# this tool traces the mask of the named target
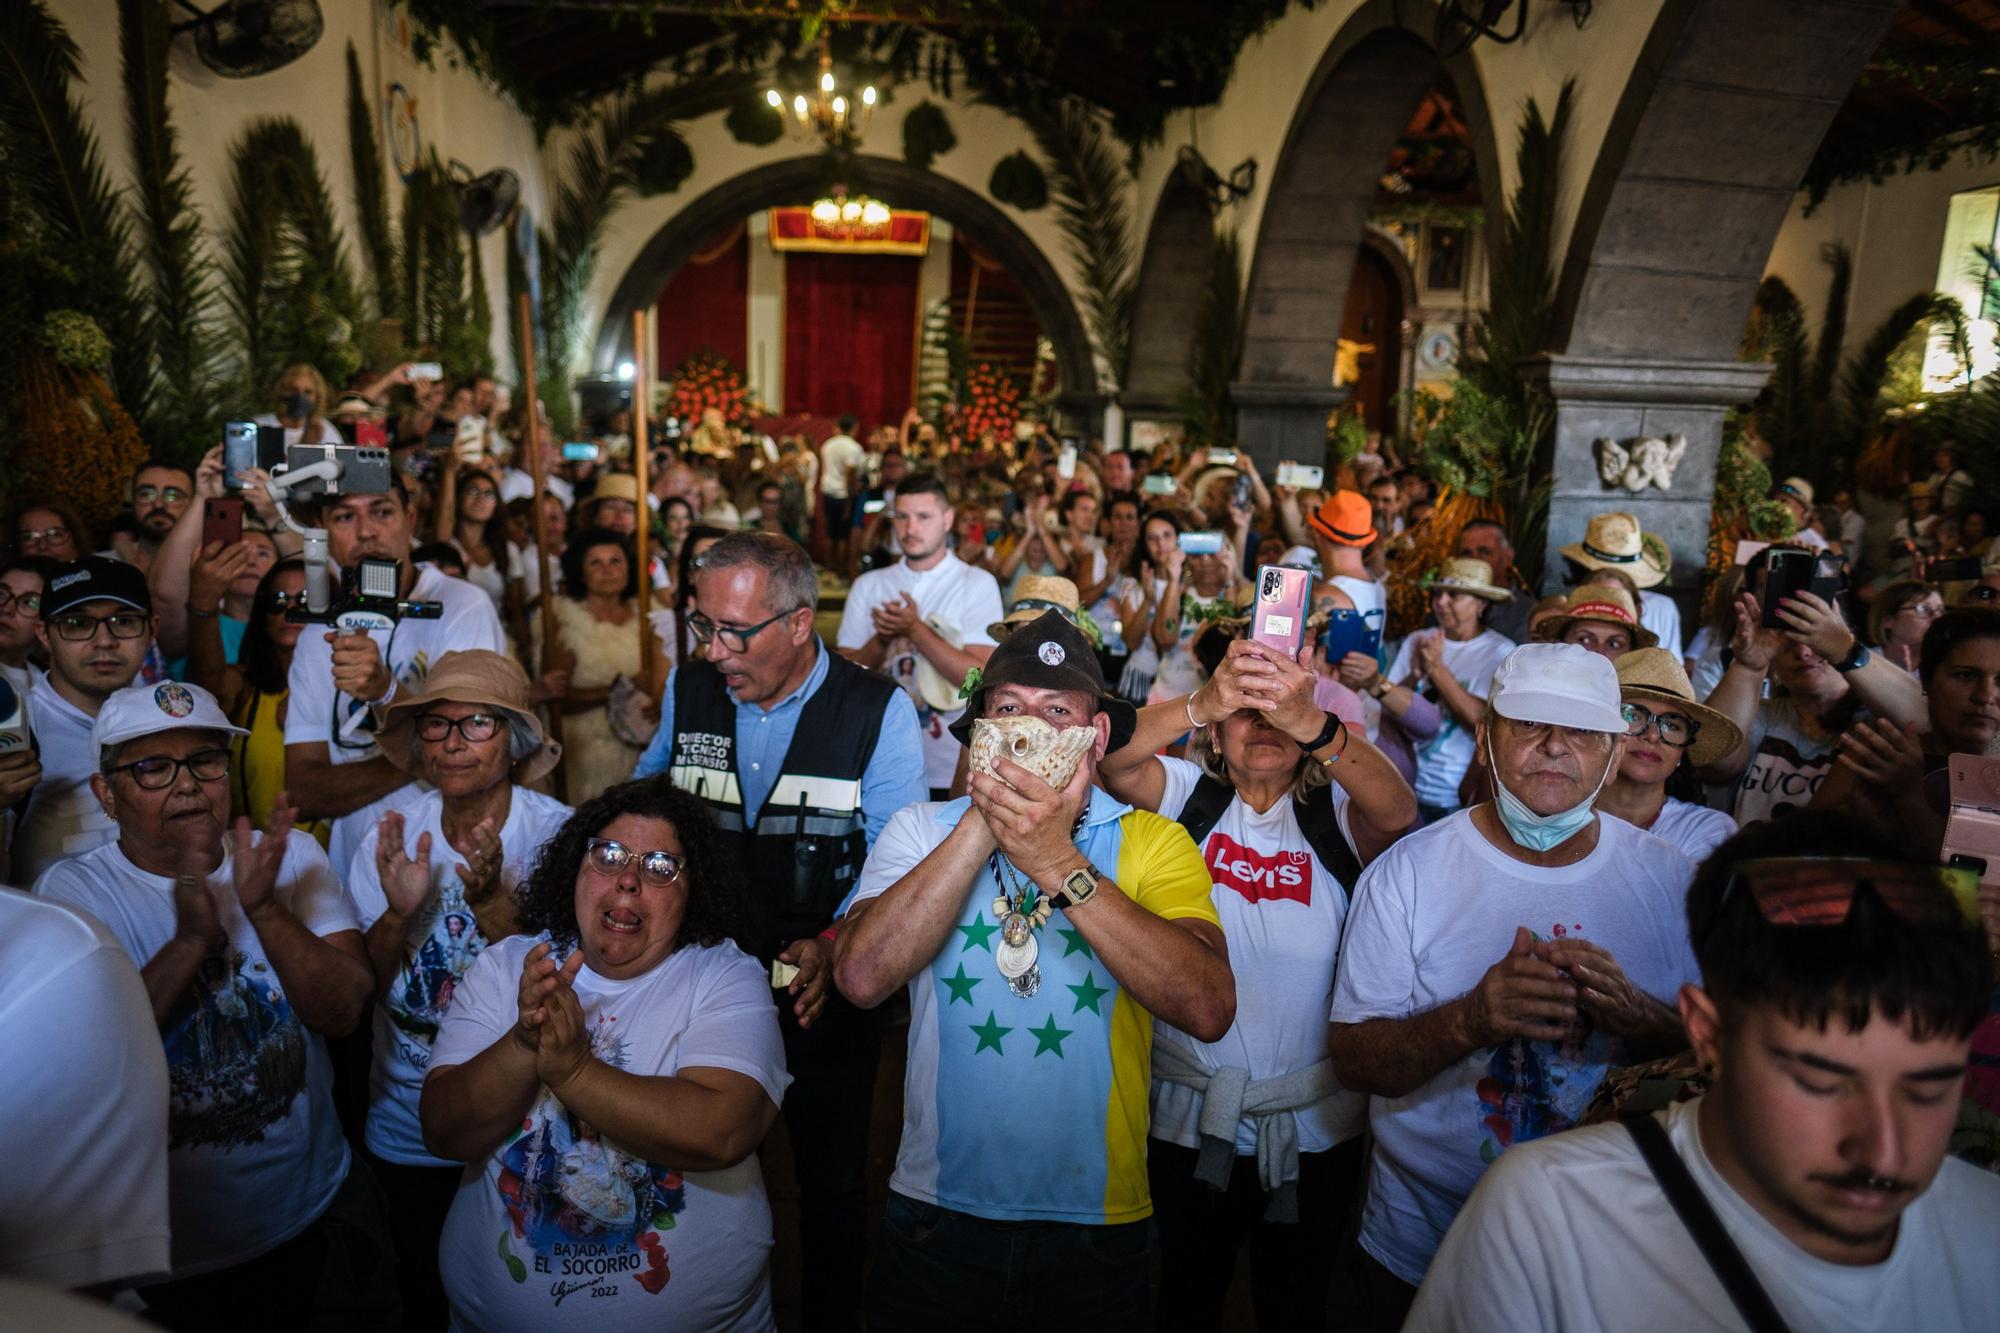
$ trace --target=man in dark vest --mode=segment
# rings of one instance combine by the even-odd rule
[[[749,530],[724,537],[699,558],[689,628],[705,659],[680,665],[668,679],[659,727],[634,776],[658,775],[704,799],[738,852],[751,899],[751,945],[778,979],[795,967],[778,1006],[792,1085],[783,1104],[800,1190],[805,1315],[809,1328],[857,1326],[865,1230],[864,1170],[881,1031],[875,1016],[852,1007],[832,986],[832,922],[878,834],[898,809],[927,799],[919,725],[910,697],[888,679],[826,650],[813,631],[819,584],[809,555],[797,544],[773,534]]]

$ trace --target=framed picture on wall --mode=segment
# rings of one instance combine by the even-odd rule
[[[1434,291],[1455,291],[1464,288],[1466,232],[1463,227],[1430,225],[1426,230],[1427,241],[1425,271],[1425,287]]]

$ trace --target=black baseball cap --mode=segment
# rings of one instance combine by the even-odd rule
[[[1107,753],[1117,751],[1130,739],[1136,724],[1136,710],[1132,704],[1107,689],[1095,648],[1081,630],[1061,611],[1051,610],[1015,629],[995,648],[982,669],[976,686],[961,717],[948,728],[962,745],[968,745],[972,727],[983,711],[984,693],[1003,684],[1089,693],[1111,722]]]
[[[41,614],[45,621],[87,602],[102,600],[112,601],[150,615],[153,609],[146,577],[137,568],[123,561],[92,554],[78,561],[60,565],[49,576],[42,598]]]

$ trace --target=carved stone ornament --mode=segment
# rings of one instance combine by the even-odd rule
[[[1628,447],[1608,437],[1597,438],[1595,445],[1599,473],[1607,488],[1622,488],[1635,494],[1653,486],[1663,491],[1669,490],[1675,473],[1686,454],[1688,442],[1684,435],[1676,434],[1665,438],[1645,437],[1634,440]]]

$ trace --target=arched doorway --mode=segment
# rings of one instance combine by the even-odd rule
[[[1470,141],[1478,197],[1494,201],[1501,197],[1490,117],[1476,66],[1468,52],[1442,62],[1427,41],[1437,7],[1423,0],[1367,0],[1329,44],[1293,118],[1272,174],[1247,285],[1239,375],[1232,388],[1242,442],[1263,461],[1321,456],[1328,415],[1349,396],[1332,382],[1343,319],[1385,170],[1420,109],[1441,83],[1448,85]]]
[[[1094,425],[1102,408],[1090,340],[1060,275],[1045,254],[996,204],[963,185],[895,159],[863,155],[852,158],[844,175],[847,186],[906,208],[926,210],[946,220],[1004,268],[1053,346],[1060,384],[1057,408],[1080,424]],[[651,306],[678,270],[699,250],[747,216],[772,207],[808,202],[825,190],[825,159],[812,155],[774,163],[741,174],[695,198],[660,227],[623,274],[606,309],[594,343],[593,369],[605,374],[630,355],[630,312]]]

